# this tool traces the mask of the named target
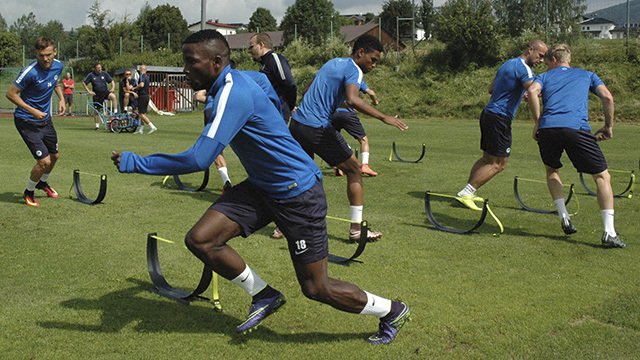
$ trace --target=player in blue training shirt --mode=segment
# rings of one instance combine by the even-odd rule
[[[361,165],[342,136],[331,123],[331,116],[345,101],[348,106],[380,120],[401,130],[406,130],[408,126],[396,117],[386,115],[376,109],[359,96],[359,90],[364,74],[375,68],[383,50],[382,45],[378,39],[368,34],[356,39],[350,57],[333,59],[324,64],[316,74],[297,109],[293,114],[290,126],[291,133],[309,155],[318,154],[328,165],[336,167],[347,174],[347,193],[350,205],[351,223],[349,238],[354,241],[359,239],[364,200],[364,190],[361,171]],[[368,231],[368,240],[377,240],[383,235],[379,232]]]
[[[528,43],[528,47],[520,56],[508,60],[500,66],[494,79],[489,88],[492,97],[481,114],[479,122],[481,131],[480,147],[483,151],[482,157],[475,162],[470,171],[467,185],[457,194],[457,200],[464,205],[473,210],[481,210],[474,201],[484,201],[481,197],[475,195],[476,191],[499,173],[504,170],[511,152],[512,137],[511,130],[511,122],[517,111],[525,91],[532,83],[535,76],[531,68],[543,61],[544,54],[547,50],[547,45],[540,40],[533,40]]]
[[[529,107],[535,124],[532,136],[538,143],[540,154],[546,168],[547,184],[561,221],[561,227],[566,235],[577,232],[567,211],[563,197],[563,185],[558,171],[563,166],[560,160],[562,153],[566,152],[570,160],[578,172],[592,174],[597,186],[597,199],[600,207],[604,230],[601,240],[603,246],[625,248],[625,244],[616,233],[614,225],[614,199],[606,160],[597,142],[611,139],[614,119],[614,100],[609,90],[596,74],[582,69],[570,67],[571,57],[570,49],[564,44],[560,44],[547,52],[544,59],[549,71],[538,76],[527,91]],[[604,113],[605,125],[592,135],[588,119],[588,101],[589,91],[600,97]],[[543,105],[542,115],[538,98],[541,93]]]
[[[48,178],[59,158],[57,134],[52,121],[51,112],[51,102],[54,89],[59,98],[58,113],[63,115],[65,111],[65,103],[61,88],[57,82],[64,68],[62,63],[55,59],[57,52],[51,39],[40,37],[35,41],[35,49],[36,61],[30,64],[22,70],[7,92],[6,97],[17,106],[14,115],[15,126],[37,162],[31,171],[23,197],[28,206],[39,206],[39,202],[35,197],[34,193],[36,188],[43,190],[50,198],[57,198],[58,194],[48,183]]]
[[[369,144],[367,135],[355,109],[351,108],[344,104],[344,107],[340,107],[332,114],[331,119],[332,125],[337,131],[341,131],[343,129],[350,135],[359,142],[361,157],[361,174],[374,177],[378,175],[369,165]],[[379,102],[375,93],[363,80],[359,90],[370,97],[372,105],[377,106]],[[336,169],[336,176],[343,176],[340,170]]]
[[[194,90],[209,89],[205,111],[207,119],[203,132],[191,149],[179,154],[155,154],[144,157],[128,152],[112,154],[112,159],[121,172],[152,174],[182,174],[207,169],[228,143],[236,153],[248,175],[248,179],[226,191],[206,212],[186,235],[185,242],[190,251],[218,274],[239,286],[253,297],[247,319],[237,327],[237,331],[243,333],[253,329],[263,320],[286,302],[284,296],[261,279],[227,243],[231,239],[238,236],[246,237],[274,220],[286,236],[297,279],[305,296],[346,312],[374,315],[380,318],[379,332],[368,339],[373,343],[387,343],[393,340],[410,314],[409,308],[402,302],[389,300],[363,291],[355,285],[328,277],[328,239],[326,225],[327,206],[319,169],[290,134],[279,112],[258,84],[247,75],[229,67],[230,49],[224,36],[215,30],[203,30],[190,35],[183,43],[184,70]]]

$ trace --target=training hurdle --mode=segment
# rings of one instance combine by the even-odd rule
[[[629,181],[625,189],[621,192],[617,194],[614,194],[614,197],[619,198],[632,198],[633,194],[634,187],[635,181],[635,171],[633,170],[628,171],[624,170],[619,170],[609,169],[608,172],[621,173],[629,173],[630,177]],[[587,194],[592,196],[596,196],[596,192],[590,189],[586,182],[584,178],[583,173],[579,173],[580,181],[583,187]]]
[[[416,160],[406,160],[400,157],[397,150],[396,144],[395,140],[393,143],[392,141],[392,148],[389,156],[388,161],[393,161],[395,160],[399,162],[408,163],[418,163],[422,161],[426,153],[426,144],[422,143],[422,151],[418,159]]]
[[[516,200],[523,210],[530,212],[542,214],[554,214],[558,212],[556,210],[552,210],[540,209],[536,208],[526,205],[520,194],[519,189],[519,181],[532,182],[546,184],[546,181],[532,179],[522,178],[515,175],[513,185],[514,195]],[[574,184],[572,183],[569,187],[568,195],[565,201],[565,205],[568,205],[571,199],[575,197],[576,209],[575,213],[570,213],[571,216],[578,214],[580,206],[579,205],[579,201],[574,189]],[[567,187],[567,184],[562,186]]]
[[[196,192],[203,191],[207,187],[209,179],[210,173],[209,169],[204,171],[203,179],[201,183],[198,187],[194,188],[186,186],[180,179],[179,175],[172,175],[174,181],[179,190],[187,191],[192,192]],[[166,186],[167,180],[172,176],[168,175],[163,178],[162,186]]]
[[[84,204],[93,205],[101,203],[106,195],[107,189],[107,175],[105,174],[100,175],[82,172],[76,168],[73,172],[73,182],[69,193],[69,197],[72,198],[71,193],[72,189],[75,193],[76,199]],[[95,199],[91,199],[86,196],[81,185],[80,174],[100,177],[100,187],[98,195]]]
[[[218,287],[218,275],[205,265],[204,265],[200,281],[194,290],[190,292],[173,287],[168,283],[162,272],[158,255],[158,240],[166,243],[175,244],[174,241],[162,238],[155,233],[148,233],[147,238],[146,250],[148,270],[153,286],[152,291],[157,294],[187,305],[194,301],[211,301],[215,311],[222,311],[222,307],[220,301]],[[213,281],[212,299],[200,295],[204,293]]]
[[[358,246],[353,254],[349,258],[336,255],[329,254],[328,259],[330,262],[342,265],[348,265],[352,262],[357,262],[362,263],[362,261],[357,259],[364,251],[366,247],[367,242],[368,230],[368,224],[366,220],[364,220],[360,223],[361,227],[361,232],[360,237],[357,242]],[[352,223],[350,220],[330,216],[326,216],[327,219],[335,220],[340,221]]]
[[[483,203],[480,218],[471,228],[465,229],[461,229],[447,226],[438,221],[433,213],[431,203],[431,196],[453,199],[456,199],[456,196],[436,193],[430,191],[426,191],[424,200],[425,206],[425,212],[429,221],[437,230],[457,234],[469,234],[480,227],[485,221],[488,214],[494,219],[500,230],[500,234],[504,233],[504,228],[501,222],[489,207],[488,203],[488,199],[483,199]],[[493,234],[497,236],[499,234]]]

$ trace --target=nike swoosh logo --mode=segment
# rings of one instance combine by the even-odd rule
[[[242,283],[246,281],[248,279],[249,275],[248,273],[247,276],[243,279],[241,281]]]
[[[295,255],[300,255],[304,253],[308,250],[308,249],[308,248],[301,251],[294,251]]]
[[[374,297],[372,304],[372,306],[375,306],[375,299]]]

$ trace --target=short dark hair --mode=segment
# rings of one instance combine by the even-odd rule
[[[358,38],[354,43],[352,51],[352,54],[354,54],[360,49],[364,49],[365,53],[371,52],[372,51],[376,51],[383,52],[384,48],[382,44],[376,37],[366,34]]]
[[[45,37],[38,37],[35,42],[34,45],[34,49],[39,51],[45,49],[50,46],[54,46],[54,48],[55,48],[53,40],[49,38]]]
[[[230,48],[228,43],[225,37],[221,33],[216,30],[210,29],[201,30],[191,34],[183,41],[183,45],[187,44],[208,43],[207,45],[215,41],[220,42],[223,46],[222,52],[218,55],[224,56],[230,58]]]
[[[225,37],[221,33],[216,30],[210,29],[201,30],[191,34],[183,41],[183,44],[192,44],[196,43],[213,41],[215,40],[220,41],[224,44],[227,49],[229,49],[228,43]]]

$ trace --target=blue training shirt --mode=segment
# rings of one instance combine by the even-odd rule
[[[285,199],[297,196],[311,188],[315,183],[321,180],[321,171],[292,136],[278,111],[259,85],[247,75],[227,66],[218,77],[210,90],[205,107],[205,116],[208,120],[199,138],[191,148],[179,154],[155,154],[144,157],[130,152],[122,152],[119,172],[149,174],[153,175],[182,174],[207,170],[228,143],[240,160],[248,175],[247,180],[276,199]]]
[[[21,119],[34,122],[43,122],[51,119],[51,99],[59,78],[64,68],[63,63],[54,58],[50,69],[46,70],[41,67],[37,61],[32,63],[23,69],[13,83],[20,91],[20,96],[23,101],[30,106],[47,114],[44,119],[38,119],[34,117],[26,110],[21,107],[17,107],[14,113],[15,117]]]
[[[525,91],[523,84],[534,79],[535,75],[531,68],[528,66],[523,58],[518,57],[506,61],[500,67],[497,72],[494,82],[490,102],[485,106],[485,111],[500,115],[510,120],[514,118]]]
[[[541,94],[544,107],[540,119],[539,128],[569,128],[587,131],[592,131],[588,119],[588,96],[590,91],[594,93],[599,85],[604,85],[604,82],[594,73],[583,69],[560,66],[542,74],[535,78],[535,82],[539,83],[542,87]]]
[[[336,111],[337,112],[356,112],[356,110],[355,109],[348,106],[345,101],[342,106],[337,108]],[[363,78],[362,84],[361,82],[359,89],[361,91],[359,92],[365,93],[369,89]]]
[[[311,85],[305,94],[297,110],[293,114],[293,119],[302,124],[315,128],[326,128],[330,126],[331,122],[331,116],[336,109],[346,100],[346,86],[353,84],[360,88],[363,78],[363,72],[353,60],[352,58],[335,58],[325,63],[317,73]]]
[[[261,72],[249,70],[243,70],[242,72],[252,78],[262,89],[271,101],[276,107],[278,111],[282,117],[282,108],[280,99],[272,84],[266,74]]]

